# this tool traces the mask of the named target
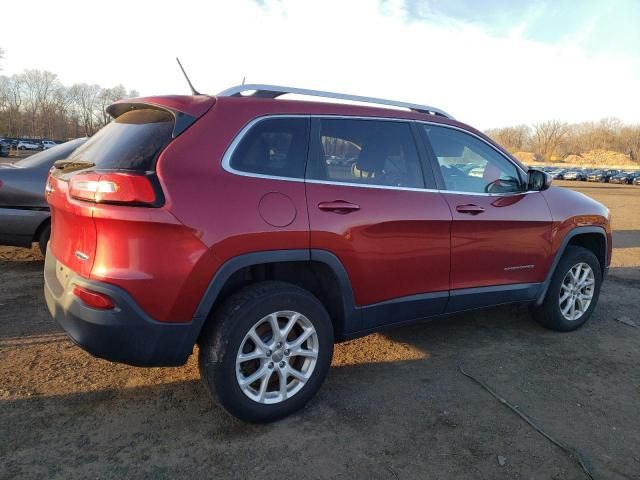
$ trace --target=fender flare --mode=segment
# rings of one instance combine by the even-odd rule
[[[565,251],[571,239],[578,235],[590,233],[594,233],[602,235],[605,246],[605,265],[600,266],[605,272],[608,259],[608,244],[606,232],[604,228],[599,226],[580,226],[572,229],[566,234],[554,257],[554,259],[545,279],[541,287],[540,292],[534,304],[537,307],[541,305],[544,300],[552,278],[557,266]]]
[[[255,265],[288,262],[306,262],[315,261],[326,264],[336,276],[342,296],[344,319],[343,330],[347,332],[356,331],[361,328],[361,311],[355,307],[353,291],[348,275],[341,261],[332,253],[324,250],[310,249],[294,249],[290,250],[275,250],[254,252],[237,256],[228,260],[219,268],[210,281],[192,319],[192,326],[189,338],[184,340],[191,345],[195,344],[207,318],[214,306],[225,284],[234,273],[243,268]],[[335,332],[337,337],[341,337],[344,332]]]

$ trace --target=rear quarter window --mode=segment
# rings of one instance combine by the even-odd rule
[[[129,111],[116,118],[88,140],[86,144],[79,148],[69,157],[69,161],[90,162],[99,170],[114,170],[149,171],[154,170],[158,155],[171,140],[175,120],[172,113],[161,110],[146,108]]]
[[[259,121],[244,136],[231,156],[230,165],[234,170],[262,175],[292,178],[304,178],[308,146],[308,140],[309,120],[305,118],[272,118]]]

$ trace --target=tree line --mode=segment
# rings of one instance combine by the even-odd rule
[[[548,161],[566,158],[570,155],[581,155],[587,152],[600,150],[617,152],[626,156],[629,160],[636,162],[640,161],[640,125],[628,125],[615,118],[606,118],[596,122],[586,122],[574,124],[554,120],[535,124],[531,127],[527,125],[492,129],[484,132],[512,153],[521,152],[530,152],[534,154],[537,161]]]
[[[121,84],[107,89],[96,84],[79,83],[69,86],[62,85],[57,75],[51,72],[38,70],[26,70],[22,73],[10,76],[0,75],[0,136],[11,137],[28,137],[42,139],[63,140],[92,135],[109,121],[109,115],[105,112],[106,107],[116,100],[140,95],[134,90],[128,90]]]

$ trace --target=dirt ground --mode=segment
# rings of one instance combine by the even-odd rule
[[[525,307],[496,308],[395,329],[336,346],[334,365],[319,395],[301,412],[278,423],[255,427],[234,420],[213,404],[199,380],[195,356],[182,368],[139,369],[95,359],[72,344],[47,314],[42,295],[42,259],[36,251],[0,247],[0,478],[309,478],[338,479],[357,478],[580,479],[587,478],[574,461],[457,369],[461,365],[535,420],[546,432],[581,452],[596,479],[640,479],[640,329],[619,321],[630,320],[640,326],[640,187],[565,182],[604,203],[612,209],[615,232],[613,265],[593,318],[581,329],[568,335],[547,331],[534,323]]]

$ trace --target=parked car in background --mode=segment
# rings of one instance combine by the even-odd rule
[[[564,179],[564,175],[566,172],[566,170],[564,169],[557,169],[550,172],[549,172],[553,179],[562,180]]]
[[[337,94],[266,85],[241,85],[211,97],[203,95],[125,99],[106,109],[114,119],[50,173],[47,189],[53,224],[45,267],[45,296],[49,311],[75,342],[97,357],[137,365],[182,365],[198,343],[200,374],[216,400],[233,415],[251,422],[273,421],[299,409],[319,390],[330,365],[335,340],[356,337],[393,325],[449,313],[513,302],[531,304],[536,319],[547,328],[566,332],[582,326],[594,310],[611,255],[611,233],[608,208],[570,189],[551,187],[548,174],[530,170],[485,135],[433,107],[342,95],[338,98],[398,107],[394,109],[276,98],[288,92],[327,98]],[[352,170],[336,164],[331,145],[351,144],[355,163]],[[474,165],[467,172],[460,165]]]
[[[47,150],[40,152],[11,164],[0,164],[0,244],[24,247],[31,247],[32,242],[38,242],[41,252],[45,252],[50,233],[50,218],[49,207],[45,199],[45,186],[48,173],[55,162],[65,158],[74,150],[85,142],[85,138],[70,141]]]
[[[635,172],[622,172],[614,175],[610,178],[609,182],[613,184],[632,184],[633,180],[637,175]]]
[[[587,181],[592,182],[599,181],[602,177],[602,170],[596,169],[598,170],[595,170],[591,171],[587,177]]]
[[[635,185],[640,185],[640,173],[639,175],[635,177],[632,181],[632,184]]]
[[[58,145],[57,143],[50,140],[43,140],[42,143],[42,149],[45,150],[52,148]]]
[[[10,152],[11,144],[10,142],[6,141],[2,140],[4,141],[0,141],[0,156],[4,157],[8,157]]]
[[[612,169],[607,170],[597,170],[589,174],[587,178],[588,181],[592,181],[604,183],[608,183],[612,177],[620,173],[618,170]]]
[[[588,173],[586,170],[582,169],[570,169],[565,172],[563,176],[564,180],[581,181],[586,181]]]
[[[22,140],[17,143],[17,148],[21,150],[37,150],[41,149],[41,146],[37,143],[30,141]]]

